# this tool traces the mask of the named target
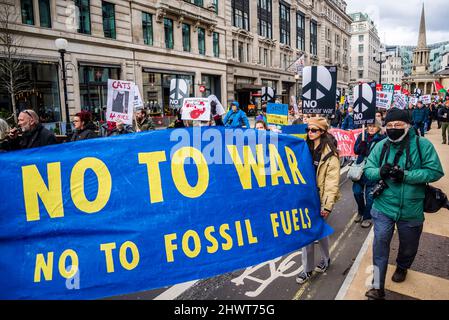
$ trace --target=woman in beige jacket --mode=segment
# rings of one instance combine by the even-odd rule
[[[328,218],[340,196],[339,184],[340,182],[340,164],[336,141],[332,135],[328,133],[329,125],[326,119],[321,116],[316,118],[310,118],[308,122],[307,134],[308,134],[307,142],[312,155],[313,164],[316,172],[317,182],[321,205],[321,215],[324,219]],[[302,284],[306,282],[311,278],[313,270],[320,273],[324,273],[328,268],[330,264],[329,247],[329,239],[326,237],[318,242],[320,247],[321,255],[321,262],[315,268],[314,259],[314,243],[307,246],[302,249],[303,272],[298,275],[296,279],[297,283]]]

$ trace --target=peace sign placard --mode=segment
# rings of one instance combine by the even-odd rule
[[[333,114],[335,110],[337,85],[337,68],[333,66],[308,66],[303,69],[303,86],[302,93],[303,91],[302,100],[303,114],[309,114],[328,115]]]
[[[376,106],[376,85],[375,81],[370,83],[364,83],[359,85],[354,88],[354,124],[358,126],[363,125],[369,124],[373,124],[375,120]]]

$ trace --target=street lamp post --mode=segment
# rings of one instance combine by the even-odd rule
[[[67,40],[62,38],[59,38],[55,40],[55,45],[58,50],[60,54],[61,59],[62,81],[63,79],[64,95],[65,110],[66,120],[66,134],[68,137],[71,133],[71,127],[69,115],[68,99],[67,86],[67,82],[66,71],[64,55],[65,55],[68,46],[68,42]]]
[[[380,84],[382,84],[382,64],[386,62],[386,59],[382,59],[382,51],[379,51],[379,60],[376,59],[376,57],[373,57],[374,62],[379,64],[380,66],[379,85]]]

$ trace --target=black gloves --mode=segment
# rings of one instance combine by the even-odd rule
[[[404,170],[396,166],[391,170],[390,175],[390,176],[393,181],[394,182],[398,183],[402,183],[404,180]]]
[[[404,182],[404,170],[400,168],[397,166],[394,167],[390,164],[386,163],[381,167],[380,171],[380,175],[383,180],[385,180],[389,178],[391,178],[393,182],[400,183]]]
[[[380,170],[380,175],[383,180],[385,180],[390,177],[390,173],[393,168],[391,164],[389,164],[387,163],[383,165]]]

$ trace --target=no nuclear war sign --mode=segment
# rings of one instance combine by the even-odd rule
[[[373,124],[375,120],[376,106],[376,85],[375,81],[370,83],[365,83],[361,84],[354,88],[354,124],[358,126],[363,125],[369,124]]]
[[[308,66],[303,69],[303,93],[302,97],[303,105],[303,114],[331,115],[335,111],[337,84],[337,68],[333,66]]]

